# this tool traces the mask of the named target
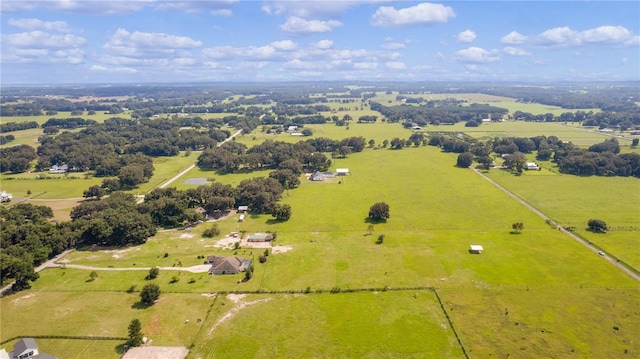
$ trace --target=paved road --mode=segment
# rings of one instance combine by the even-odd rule
[[[473,168],[474,171],[483,178],[521,204],[546,221],[549,221],[565,234],[584,246],[597,255],[599,255],[599,250],[593,247],[582,239],[571,232],[565,229],[543,213],[496,182],[486,176],[477,169]],[[638,281],[640,281],[640,275],[630,270],[626,267],[616,261],[616,259],[606,254],[601,257]]]

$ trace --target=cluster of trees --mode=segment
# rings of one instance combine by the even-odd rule
[[[364,137],[353,137],[341,140],[333,140],[321,137],[293,144],[279,141],[268,140],[249,149],[245,145],[233,142],[228,142],[219,147],[203,151],[197,161],[197,166],[205,169],[216,170],[222,173],[234,173],[240,170],[275,169],[289,168],[295,172],[300,171],[304,168],[310,171],[327,171],[332,161],[322,152],[330,152],[336,155],[344,156],[352,152],[360,152],[365,148],[366,144]],[[285,167],[280,167],[286,162]]]
[[[424,105],[417,106],[413,105],[387,106],[374,102],[371,102],[371,110],[377,111],[384,115],[388,122],[398,122],[406,120],[421,126],[429,124],[437,125],[440,124],[454,124],[458,122],[463,122],[480,120],[489,116],[492,118],[501,118],[508,113],[507,109],[481,104],[473,104],[466,106],[451,105],[447,103],[428,103]]]
[[[0,135],[0,145],[3,145],[10,142],[15,140],[15,136],[10,134],[11,135]]]
[[[40,127],[36,121],[30,121],[28,122],[16,122],[0,123],[0,133],[3,133],[17,131],[31,129]],[[4,112],[2,115],[5,116]]]
[[[39,157],[33,147],[25,144],[9,147],[3,148],[0,158],[0,172],[4,172],[9,171],[13,173],[19,173],[27,171],[31,168],[31,162]]]
[[[618,128],[623,131],[640,127],[640,111],[636,110],[629,112],[610,112],[606,111],[600,112],[587,111],[566,112],[556,116],[550,113],[534,115],[527,112],[515,111],[513,115],[514,119],[519,120],[535,122],[575,122],[580,123],[584,126],[596,126],[600,128]]]
[[[596,144],[586,149],[582,149],[574,147],[562,149],[555,152],[554,159],[562,172],[572,174],[584,176],[598,175],[599,176],[629,176],[640,177],[640,155],[636,153],[631,153],[619,154],[620,148],[617,140],[614,138],[603,141],[603,143]]]
[[[51,208],[44,206],[37,206],[26,203],[20,203],[10,208],[0,206],[0,221],[2,225],[0,231],[0,282],[4,284],[11,280],[15,280],[13,289],[20,290],[28,287],[30,282],[38,279],[38,274],[34,272],[34,268],[54,256],[75,245],[80,238],[84,228],[76,223],[66,222],[55,224],[50,221],[53,216],[53,212]]]

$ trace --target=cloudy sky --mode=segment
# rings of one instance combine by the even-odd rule
[[[1,82],[5,84],[112,83],[222,81],[264,82],[271,81],[355,80],[376,81],[545,81],[640,80],[640,5],[634,1],[469,1],[435,2],[364,0],[265,1],[251,0],[170,1],[154,0],[4,0],[0,2],[1,20]]]

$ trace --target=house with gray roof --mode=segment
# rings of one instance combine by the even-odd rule
[[[207,256],[205,264],[211,264],[211,268],[209,269],[208,273],[213,275],[218,274],[236,274],[245,271],[249,268],[251,264],[251,260],[240,257],[209,256]]]
[[[0,351],[0,358],[3,359],[7,358],[12,359],[58,359],[50,354],[39,352],[38,346],[33,338],[23,338],[14,344],[12,352],[7,353],[4,350]]]

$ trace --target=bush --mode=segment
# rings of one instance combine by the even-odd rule
[[[146,278],[147,279],[149,280],[157,278],[157,277],[159,274],[159,269],[158,267],[154,267],[150,269],[148,274]]]
[[[161,293],[160,289],[158,285],[153,283],[149,283],[151,284],[146,284],[143,288],[140,294],[141,300],[144,303],[148,305],[152,305],[156,300],[158,300]]]
[[[377,239],[376,242],[376,244],[382,244],[384,242],[385,234],[380,234]]]
[[[598,219],[590,219],[588,222],[588,230],[593,232],[596,233],[605,233],[608,231],[608,227],[606,223],[602,220]]]
[[[220,234],[221,233],[219,228],[217,224],[213,224],[212,226],[207,229],[203,232],[203,237],[207,238],[211,238],[216,236]]]

